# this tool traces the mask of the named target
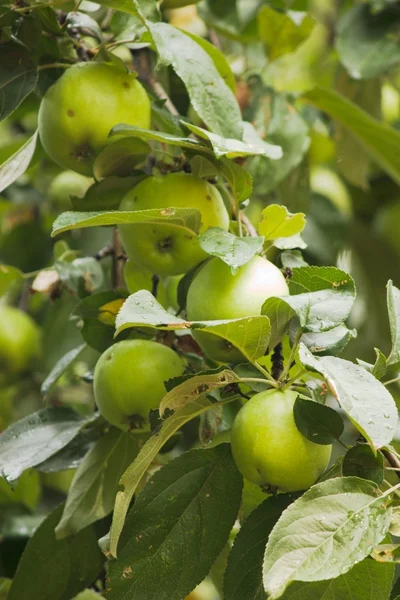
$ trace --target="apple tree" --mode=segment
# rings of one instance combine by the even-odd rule
[[[328,2],[321,0],[98,0],[1,0],[0,15],[0,599],[19,600],[400,600],[400,523],[400,434],[397,405],[400,400],[400,5],[398,1]]]

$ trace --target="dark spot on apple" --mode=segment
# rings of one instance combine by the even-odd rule
[[[73,117],[75,113],[74,112],[72,109],[68,109],[67,111],[67,115],[70,117]]]
[[[129,426],[130,430],[139,429],[143,428],[145,421],[145,419],[140,415],[136,414],[129,416]]]
[[[171,250],[173,243],[172,237],[169,236],[161,240],[160,241],[158,245],[160,252],[168,252]]]
[[[212,200],[212,197],[208,194],[206,197],[207,200],[210,201]]]
[[[123,85],[124,88],[129,89],[130,87],[129,83],[128,82],[124,82]]]

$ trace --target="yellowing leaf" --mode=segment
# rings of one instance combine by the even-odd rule
[[[105,324],[114,326],[115,324],[116,317],[124,302],[126,298],[120,298],[107,303],[101,307],[100,307],[99,311],[98,318],[101,322]]]
[[[262,213],[263,219],[260,223],[258,229],[260,234],[264,236],[266,240],[275,240],[279,238],[287,238],[299,233],[302,231],[306,223],[304,213],[299,213],[291,214],[285,206],[273,204],[265,208]]]

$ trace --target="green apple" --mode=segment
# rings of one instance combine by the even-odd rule
[[[269,390],[257,394],[250,399],[238,413],[232,427],[231,444],[234,459],[242,475],[251,482],[265,488],[271,486],[285,492],[301,491],[313,485],[325,470],[330,460],[331,445],[318,445],[306,439],[296,427],[293,412],[293,407],[298,394],[291,390],[282,391],[276,390]]]
[[[71,169],[85,175],[91,175],[94,159],[107,143],[110,130],[117,124],[124,123],[148,129],[150,122],[150,101],[144,89],[133,74],[111,63],[90,62],[76,64],[68,69],[47,91],[41,103],[39,113],[39,132],[42,144],[49,157],[65,169]]]
[[[254,256],[249,262],[238,268],[237,272],[233,275],[228,265],[219,258],[214,258],[201,268],[190,285],[187,297],[187,316],[190,321],[200,321],[231,319],[260,315],[262,306],[267,298],[274,296],[283,296],[289,293],[286,281],[280,270],[268,260],[259,256]],[[244,360],[243,355],[224,339],[212,334],[195,330],[192,334],[207,356],[213,360],[225,362],[240,362]]]
[[[179,310],[178,293],[178,287],[180,282],[182,278],[182,274],[177,276],[173,276],[167,277],[164,281],[167,297],[168,306],[172,308],[173,310],[177,311]]]
[[[392,248],[399,257],[400,255],[400,238],[399,234],[400,222],[400,199],[397,199],[397,201],[387,205],[378,212],[374,225],[376,231]]]
[[[0,305],[0,372],[6,376],[14,376],[19,375],[30,368],[34,360],[40,356],[40,330],[30,316],[21,310],[10,306]]]
[[[153,176],[145,179],[132,189],[121,202],[120,210],[129,211],[163,208],[196,208],[201,212],[201,233],[212,227],[219,227],[225,230],[229,229],[229,216],[220,193],[215,186],[196,176],[180,172],[168,174],[164,176]],[[163,276],[182,274],[194,267],[209,256],[201,249],[196,235],[189,235],[187,229],[174,226],[167,223],[150,223],[138,226],[132,225],[123,225],[119,227],[123,244],[128,255],[140,265],[153,273]]]
[[[185,366],[183,361],[178,354],[168,347],[153,341],[141,340],[126,340],[117,343],[106,350],[97,362],[94,375],[94,390],[96,402],[100,412],[110,423],[124,430],[131,430],[137,428],[148,428],[148,417],[150,410],[158,408],[161,400],[166,393],[165,380],[182,375]]]
[[[84,196],[88,188],[93,182],[93,180],[74,171],[70,170],[66,170],[57,175],[50,184],[48,191],[48,196],[52,203],[58,208],[67,210],[71,209],[71,196],[82,197]]]
[[[152,291],[153,287],[153,276],[151,272],[138,266],[134,261],[128,260],[124,266],[124,277],[127,288],[130,294],[133,294],[142,289]],[[166,290],[163,281],[159,280],[157,287],[157,300],[163,307],[168,308],[169,304]]]

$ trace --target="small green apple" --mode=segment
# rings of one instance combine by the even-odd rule
[[[124,264],[124,277],[127,288],[130,294],[133,294],[143,289],[145,290],[152,291],[153,287],[153,276],[151,272],[138,266],[135,262],[130,259]],[[169,304],[166,290],[163,281],[160,280],[157,285],[157,300],[163,307],[168,308]]]
[[[48,196],[54,206],[61,209],[67,210],[71,210],[71,196],[82,197],[84,196],[88,188],[93,182],[93,180],[74,171],[70,170],[66,170],[57,175],[50,184],[48,191]]]
[[[148,419],[149,411],[158,408],[161,400],[166,393],[165,380],[182,375],[185,366],[183,361],[178,354],[168,347],[153,341],[135,339],[118,342],[106,350],[97,362],[94,375],[94,390],[96,402],[100,412],[110,423],[124,430],[130,430],[136,428],[148,428]]]
[[[229,229],[229,216],[222,198],[217,188],[199,177],[181,172],[168,174],[164,176],[153,176],[145,179],[132,189],[121,202],[120,209],[126,211],[171,208],[194,208],[200,210],[202,221],[200,232],[204,232],[211,227],[219,227],[225,230]],[[134,259],[136,263],[154,273],[163,276],[182,274],[194,267],[209,256],[201,249],[196,235],[190,236],[186,229],[175,227],[167,223],[150,223],[138,226],[132,225],[123,225],[119,227],[122,241],[128,256]]]
[[[107,143],[110,130],[116,125],[121,123],[146,128],[150,126],[150,101],[144,89],[133,74],[111,63],[87,62],[71,66],[47,91],[41,103],[39,113],[39,133],[42,144],[49,157],[65,169],[71,169],[85,175],[91,175],[94,159]]]
[[[291,390],[269,390],[257,394],[250,399],[237,414],[232,428],[231,443],[234,459],[242,475],[251,482],[262,487],[273,486],[284,492],[300,491],[311,487],[325,470],[330,460],[331,445],[318,445],[306,439],[296,427],[293,412],[293,407],[298,394]]]
[[[260,315],[262,306],[267,298],[274,296],[283,296],[289,293],[286,281],[280,270],[268,260],[259,256],[254,256],[249,262],[238,268],[237,272],[233,275],[228,265],[219,258],[214,258],[201,268],[190,285],[187,297],[187,315],[189,321],[198,321],[232,319]],[[192,334],[207,356],[213,360],[225,362],[239,362],[244,360],[243,355],[224,339],[212,334],[195,330]]]
[[[30,368],[34,360],[40,356],[40,330],[30,316],[21,310],[10,306],[0,305],[0,373],[12,377],[19,375]]]

